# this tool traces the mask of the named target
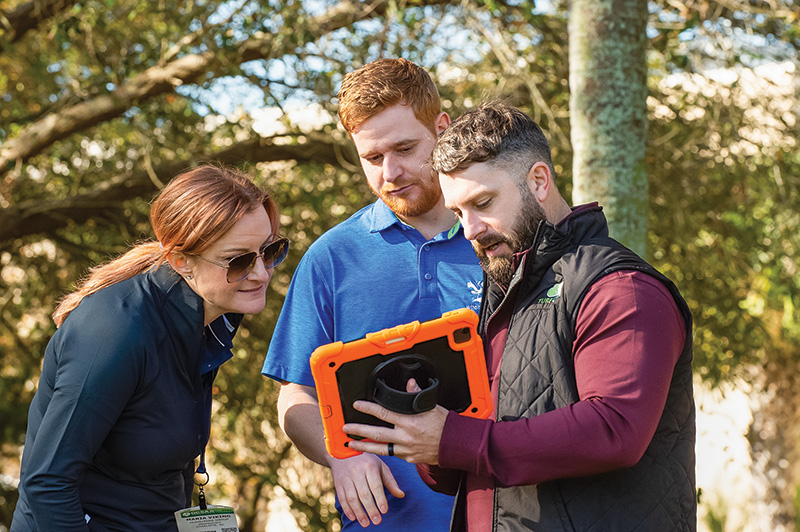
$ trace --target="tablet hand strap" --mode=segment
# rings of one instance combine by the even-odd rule
[[[430,410],[436,406],[440,381],[438,377],[435,365],[425,356],[413,354],[395,357],[377,366],[373,371],[369,381],[372,388],[370,395],[375,402],[392,411],[405,414],[415,414]],[[422,389],[416,392],[406,392],[406,383],[413,377]]]

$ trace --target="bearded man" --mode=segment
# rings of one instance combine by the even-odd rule
[[[445,205],[457,215],[487,274],[478,329],[483,339],[494,406],[493,418],[484,420],[460,416],[439,406],[423,414],[405,415],[389,412],[374,403],[356,401],[356,408],[393,424],[394,428],[347,424],[344,432],[374,440],[351,442],[352,449],[384,455],[389,444],[396,455],[418,465],[422,478],[437,491],[458,494],[451,530],[474,532],[505,531],[696,531],[695,458],[695,412],[693,399],[691,314],[674,284],[637,255],[609,237],[606,219],[597,203],[570,208],[557,189],[549,146],[539,126],[519,109],[492,102],[464,114],[441,135],[432,154],[432,167],[438,172]]]

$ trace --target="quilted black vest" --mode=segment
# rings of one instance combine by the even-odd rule
[[[635,254],[608,236],[607,224],[601,208],[597,207],[575,215],[558,227],[545,223],[540,224],[534,244],[513,278],[506,299],[497,287],[486,281],[480,326],[483,333],[489,317],[507,300],[515,303],[500,367],[497,420],[514,420],[538,415],[577,402],[579,398],[573,365],[572,350],[578,309],[589,287],[600,278],[617,270],[636,270],[653,276],[669,289],[685,319],[687,338],[673,375],[665,408],[654,436],[642,459],[633,467],[585,477],[548,481],[536,485],[504,488],[497,485],[494,492],[493,531],[567,531],[591,532],[627,531],[696,531],[695,456],[695,416],[691,367],[692,353],[691,314],[674,284]],[[552,288],[562,282],[560,292]],[[456,517],[453,529],[459,528]]]

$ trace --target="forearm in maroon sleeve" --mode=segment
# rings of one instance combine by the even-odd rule
[[[651,440],[663,411],[674,367],[681,352],[685,337],[684,322],[670,293],[659,281],[643,273],[624,271],[610,274],[594,284],[586,296],[577,317],[576,340],[573,349],[579,402],[535,417],[508,422],[494,422],[449,414],[443,431],[439,461],[441,467],[461,469],[482,476],[494,477],[502,485],[529,485],[553,479],[589,475],[631,466],[638,462]]]

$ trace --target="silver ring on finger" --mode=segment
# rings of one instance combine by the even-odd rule
[[[394,444],[395,443],[392,442],[388,443],[388,456],[394,456]]]

